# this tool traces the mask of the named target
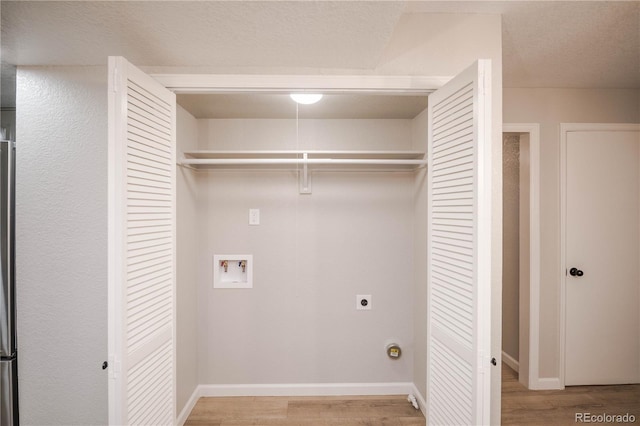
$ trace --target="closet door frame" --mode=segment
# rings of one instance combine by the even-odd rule
[[[148,74],[170,90],[177,94],[197,93],[256,92],[270,92],[287,93],[294,90],[320,90],[324,93],[387,93],[427,95],[441,87],[453,78],[452,76],[437,77],[419,76],[382,76],[360,75],[241,75],[177,74]]]
[[[263,93],[287,93],[298,90],[303,91],[320,91],[324,93],[352,93],[429,95],[442,87],[456,77],[452,76],[441,76],[437,77],[423,76],[321,75],[250,75],[166,74],[149,74],[156,80],[170,90],[177,94],[234,93],[242,92]],[[500,399],[500,389],[492,385],[490,391],[485,392],[485,397],[491,399]],[[498,367],[496,375],[484,372],[488,375],[493,377],[491,382],[499,381],[500,372]],[[483,230],[482,235],[487,238],[492,239],[491,228]],[[489,332],[494,338],[499,331],[494,332],[489,324]],[[491,284],[491,291],[499,291],[498,287]],[[490,353],[485,353],[483,359],[491,359]],[[491,306],[492,310],[501,309],[501,306]],[[488,419],[489,414],[485,412],[482,417]],[[500,362],[500,354],[495,354],[496,358]],[[424,413],[423,401],[419,401]],[[495,410],[495,405],[491,404],[491,410]],[[491,265],[486,265],[482,268],[491,268]],[[484,196],[491,198],[488,193]],[[501,124],[502,120],[495,121]]]

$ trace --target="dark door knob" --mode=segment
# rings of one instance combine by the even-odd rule
[[[583,271],[578,269],[574,267],[570,269],[569,274],[572,276],[582,277],[584,275]]]

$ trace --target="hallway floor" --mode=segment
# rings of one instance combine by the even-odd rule
[[[502,369],[502,425],[576,425],[576,413],[589,413],[593,416],[605,415],[623,415],[627,413],[634,415],[636,424],[640,422],[640,385],[574,386],[559,390],[531,391],[518,382],[518,374],[503,362]]]

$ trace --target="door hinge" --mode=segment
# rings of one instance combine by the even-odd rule
[[[482,350],[478,354],[479,363],[478,364],[478,373],[482,375],[484,375],[486,371],[486,368],[488,368],[488,364],[490,363],[491,359],[489,356],[485,356]]]
[[[489,95],[490,93],[490,88],[492,85],[491,78],[491,74],[484,73],[484,80],[485,80],[483,89],[484,91],[485,96]]]
[[[108,364],[109,368],[109,378],[113,380],[117,379],[119,376],[121,365],[120,360],[118,360],[115,356],[111,356],[110,355]]]
[[[118,68],[116,67],[114,67],[113,75],[112,90],[113,92],[117,93],[118,81]]]

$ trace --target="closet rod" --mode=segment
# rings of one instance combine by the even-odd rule
[[[189,159],[181,159],[180,164],[185,165],[272,165],[276,164],[285,165],[302,165],[306,164],[311,165],[382,165],[427,166],[427,159],[333,159],[329,158],[323,159],[306,159],[302,158],[276,159],[269,158],[243,159]]]

